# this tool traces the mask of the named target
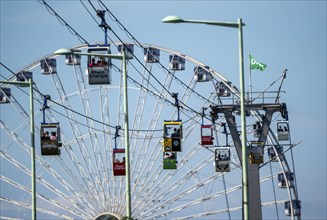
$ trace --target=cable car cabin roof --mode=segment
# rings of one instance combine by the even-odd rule
[[[41,127],[59,127],[59,122],[47,123],[45,123],[41,122]]]
[[[125,149],[113,149],[113,153],[125,153]]]
[[[164,124],[182,124],[182,120],[164,120]]]

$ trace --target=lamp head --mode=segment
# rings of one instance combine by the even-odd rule
[[[162,19],[162,22],[165,23],[181,23],[185,21],[181,18],[177,16],[171,15],[172,16],[168,16]]]
[[[57,50],[52,54],[57,55],[64,55],[71,54],[74,52],[72,50],[68,49],[64,49],[66,48],[62,49],[59,49]]]

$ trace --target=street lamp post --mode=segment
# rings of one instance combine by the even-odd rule
[[[127,76],[126,59],[126,55],[125,51],[122,51],[122,55],[108,54],[101,54],[85,53],[73,51],[69,49],[60,49],[56,51],[55,50],[54,55],[62,55],[73,54],[78,55],[91,56],[106,57],[114,59],[122,60],[123,66],[123,76],[124,98],[124,140],[125,144],[126,162],[125,160],[126,166],[126,215],[127,219],[131,219],[131,204],[130,173],[130,164],[129,143],[129,129],[128,108],[128,102],[127,81]]]
[[[36,218],[36,192],[35,163],[35,138],[34,134],[35,129],[34,122],[34,112],[33,91],[33,83],[34,85],[32,78],[30,78],[28,82],[12,81],[0,81],[0,83],[7,84],[22,86],[24,87],[29,86],[30,100],[30,125],[31,145],[31,181],[32,203],[32,219],[35,220]]]
[[[249,218],[249,204],[248,199],[249,195],[248,190],[248,169],[247,160],[246,137],[246,126],[245,113],[245,109],[244,74],[243,50],[243,34],[242,27],[246,25],[243,23],[241,18],[238,19],[238,23],[228,22],[211,21],[199,20],[188,20],[175,16],[166,16],[161,22],[168,23],[186,23],[203,24],[235,28],[239,29],[239,70],[240,70],[239,74],[240,80],[240,98],[241,122],[242,144],[242,160],[241,158],[242,166],[242,178],[243,200],[243,219],[248,220]]]

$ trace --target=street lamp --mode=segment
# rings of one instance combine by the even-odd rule
[[[32,184],[31,188],[32,194],[32,219],[35,220],[36,218],[36,192],[35,163],[35,138],[34,133],[35,129],[34,124],[34,112],[33,91],[33,83],[34,85],[32,78],[30,78],[28,82],[12,81],[0,81],[0,83],[7,84],[11,84],[20,86],[25,87],[29,86],[30,92],[29,91],[30,99],[30,124],[31,144],[31,180]]]
[[[246,125],[245,114],[244,81],[244,73],[243,50],[243,36],[242,27],[246,25],[243,23],[241,18],[238,19],[238,23],[228,22],[211,21],[199,20],[188,20],[175,16],[168,16],[161,20],[165,23],[186,23],[203,24],[235,28],[239,29],[239,66],[240,74],[239,72],[240,82],[240,98],[241,122],[242,144],[242,177],[243,199],[243,219],[247,220],[249,219],[248,188],[248,170],[247,159],[246,136]]]
[[[73,54],[78,55],[93,56],[106,57],[114,59],[122,60],[123,64],[123,77],[124,99],[124,135],[126,159],[125,164],[126,162],[126,213],[127,219],[131,219],[131,200],[130,179],[130,165],[129,144],[129,140],[128,107],[128,103],[127,82],[127,78],[126,59],[126,55],[124,50],[122,51],[122,55],[108,54],[102,54],[86,53],[78,52],[68,49],[60,49],[56,51],[55,50],[54,55],[64,55]]]

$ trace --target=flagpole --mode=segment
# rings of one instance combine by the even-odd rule
[[[250,91],[250,96],[249,100],[251,104],[252,102],[252,78],[251,67],[251,63],[250,63],[249,68],[249,82],[250,86],[249,84],[250,89],[249,87]],[[250,54],[250,50],[249,52],[249,62],[252,62],[251,61]]]

